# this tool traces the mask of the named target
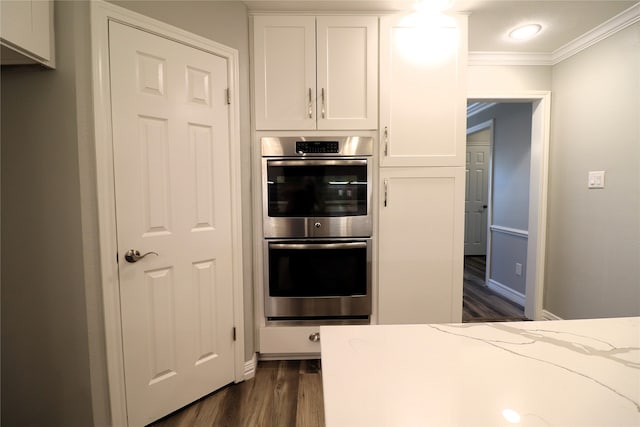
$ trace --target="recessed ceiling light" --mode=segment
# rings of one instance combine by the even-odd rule
[[[517,28],[513,30],[509,33],[509,38],[516,40],[527,40],[533,37],[541,31],[542,27],[540,24],[529,24]]]

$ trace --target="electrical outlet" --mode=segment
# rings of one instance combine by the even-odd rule
[[[588,189],[603,189],[605,186],[605,171],[589,171],[588,178]]]
[[[515,272],[516,276],[521,276],[522,274],[522,264],[520,263],[516,263],[515,266]]]

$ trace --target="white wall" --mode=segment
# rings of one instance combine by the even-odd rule
[[[479,93],[489,92],[494,93],[529,90],[551,90],[551,67],[545,66],[503,66],[481,65],[472,65],[468,67],[468,93],[472,96]]]
[[[468,128],[492,119],[494,120],[493,134],[492,173],[492,225],[526,231],[528,230],[529,207],[529,191],[532,103],[499,103],[468,118],[467,123]],[[521,294],[525,293],[526,262],[527,256],[527,239],[519,236],[493,231],[491,235],[490,279]],[[522,275],[516,276],[515,271],[515,263],[519,263],[523,266]]]
[[[252,229],[251,174],[250,112],[249,51],[249,20],[246,6],[239,1],[176,1],[154,0],[142,1],[120,0],[109,0],[114,4],[175,26],[239,50],[240,125],[242,183],[243,265],[245,316],[245,359],[250,360],[255,351],[253,309]]]
[[[640,315],[640,22],[624,30],[555,66],[553,70],[553,81],[549,197],[549,213],[544,308],[563,318],[603,317]],[[589,170],[606,170],[606,188],[602,190],[587,190],[587,175]]]

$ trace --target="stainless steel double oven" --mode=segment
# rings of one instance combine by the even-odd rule
[[[321,322],[333,321],[358,323],[368,321],[371,311],[371,247],[372,219],[371,212],[373,139],[369,137],[265,137],[261,139],[265,286],[265,314],[268,321]]]

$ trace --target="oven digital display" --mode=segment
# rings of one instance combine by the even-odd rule
[[[301,154],[311,153],[316,154],[322,154],[327,153],[332,154],[339,153],[339,141],[296,141],[296,153]]]

